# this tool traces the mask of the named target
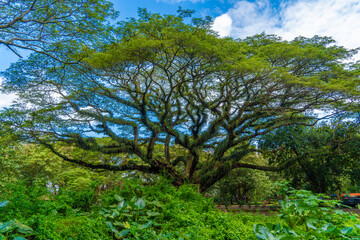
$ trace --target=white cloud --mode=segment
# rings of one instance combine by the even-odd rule
[[[226,32],[229,35],[235,37],[244,37],[253,35],[264,31],[269,34],[276,34],[288,40],[292,40],[295,37],[300,36],[311,37],[316,35],[333,37],[339,44],[349,48],[355,48],[360,46],[360,0],[295,0],[286,2],[281,4],[279,9],[273,9],[269,0],[258,0],[254,2],[244,1],[239,1],[226,13],[214,19],[218,24],[216,30],[222,33]],[[221,28],[222,19],[225,14],[232,19],[231,30],[229,31],[226,21]]]
[[[269,2],[265,0],[258,0],[254,2],[242,1],[237,2],[232,9],[229,10],[228,15],[232,18],[233,22],[233,27],[230,34],[239,37],[243,37],[252,35],[263,32],[266,29],[272,28],[272,27],[278,24],[278,19],[274,17],[274,13],[270,6]]]
[[[16,97],[15,94],[0,94],[0,109],[4,107],[8,107]],[[1,84],[3,80],[4,79],[0,77],[0,86]]]
[[[227,14],[223,14],[215,19],[212,26],[212,29],[219,33],[220,37],[224,37],[229,35],[231,31],[232,27],[232,21],[231,17]]]

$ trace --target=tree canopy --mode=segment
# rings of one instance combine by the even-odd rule
[[[336,45],[331,38],[317,36],[310,38],[299,37],[290,42],[273,35],[262,34],[244,39],[221,38],[211,30],[211,22],[206,19],[185,19],[188,14],[184,10],[178,15],[166,15],[152,14],[140,9],[139,19],[131,19],[119,24],[111,41],[105,41],[91,49],[84,49],[86,58],[76,64],[67,64],[40,54],[34,54],[27,59],[13,64],[4,74],[6,79],[5,91],[18,93],[18,103],[3,113],[2,118],[27,139],[41,143],[65,160],[95,169],[104,169],[116,171],[134,170],[158,174],[164,174],[172,178],[175,186],[188,182],[199,184],[202,192],[236,168],[248,168],[272,171],[287,167],[280,165],[268,166],[258,165],[255,159],[252,164],[241,161],[250,153],[257,152],[256,143],[260,137],[282,127],[290,125],[314,125],[319,119],[309,113],[316,109],[324,110],[357,104],[359,73],[357,64],[343,63],[356,52]],[[100,159],[88,162],[71,153],[79,148],[87,152],[98,152],[115,157],[112,162],[104,162]],[[65,152],[56,146],[60,141],[72,147]]]
[[[99,37],[99,32],[105,32],[109,30],[107,26],[102,23],[111,18],[116,16],[116,12],[112,10],[112,3],[102,0],[94,0],[90,1],[84,0],[68,0],[64,1],[42,0],[12,0],[10,1],[0,1],[0,45],[4,45],[20,57],[19,49],[31,50],[37,52],[63,60],[68,58],[67,54],[80,48],[86,44],[90,44],[94,38]],[[67,47],[64,47],[65,43]]]

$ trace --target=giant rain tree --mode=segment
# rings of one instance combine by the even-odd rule
[[[5,74],[7,91],[19,94],[18,103],[3,113],[3,120],[9,123],[29,140],[33,140],[45,145],[65,160],[94,169],[105,169],[115,171],[124,171],[128,170],[160,174],[170,177],[176,186],[188,182],[199,184],[203,192],[232,170],[238,168],[248,168],[272,171],[285,166],[265,166],[241,162],[247,155],[258,150],[255,146],[257,139],[263,135],[283,126],[296,124],[311,125],[318,120],[306,114],[312,110],[339,107],[350,102],[350,93],[358,83],[357,67],[340,63],[355,53],[335,45],[331,39],[323,37],[304,38],[300,37],[290,42],[284,41],[273,35],[258,35],[241,40],[221,38],[211,31],[211,22],[205,19],[193,19],[191,23],[186,19],[187,12],[183,11],[178,16],[151,14],[141,9],[139,19],[131,19],[120,24],[116,32],[116,40],[86,52],[87,58],[76,64],[65,64],[42,55],[34,54],[29,59],[14,64]],[[86,152],[94,151],[114,156],[114,161],[105,163],[98,159],[86,162],[73,155],[71,149],[82,149]],[[72,147],[66,153],[56,146],[61,142],[68,144]]]

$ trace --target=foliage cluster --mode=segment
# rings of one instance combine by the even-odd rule
[[[287,192],[290,194],[288,200],[282,201],[281,206],[280,222],[263,225],[264,224],[256,224],[254,227],[254,231],[259,239],[270,239],[274,240],[285,239],[325,239],[359,239],[360,235],[360,230],[359,220],[348,212],[345,212],[335,208],[341,204],[336,200],[329,200],[324,194],[313,194],[309,191],[303,190],[296,190],[292,189]]]

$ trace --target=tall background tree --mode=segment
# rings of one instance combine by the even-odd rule
[[[325,122],[315,127],[289,126],[279,129],[263,137],[259,143],[260,149],[269,150],[265,156],[269,158],[271,162],[284,164],[288,163],[290,167],[283,170],[284,176],[292,181],[293,186],[299,188],[306,188],[315,192],[322,193],[334,192],[337,190],[345,190],[344,181],[350,179],[353,186],[358,185],[358,177],[356,176],[359,172],[359,162],[358,158],[360,146],[358,120],[348,121],[345,122]]]
[[[121,23],[115,32],[115,39],[104,41],[104,45],[91,49],[83,49],[86,58],[76,64],[67,64],[40,54],[34,54],[28,59],[14,64],[3,74],[6,78],[5,89],[9,92],[16,92],[19,96],[19,102],[2,114],[3,122],[10,124],[26,139],[40,143],[65,160],[94,169],[105,169],[115,171],[134,170],[157,174],[164,174],[173,179],[175,186],[188,182],[200,184],[200,190],[204,191],[236,168],[247,168],[271,171],[286,167],[281,165],[267,166],[241,161],[249,154],[258,151],[255,144],[261,136],[288,125],[312,125],[319,121],[316,117],[304,114],[316,109],[327,109],[355,104],[359,81],[357,65],[341,63],[356,52],[334,45],[334,41],[327,37],[298,38],[288,43],[273,35],[258,35],[241,40],[229,38],[220,38],[210,30],[211,21],[206,19],[192,19],[191,24],[183,18],[190,16],[188,11],[180,11],[178,15],[167,15],[151,14],[144,10],[139,10],[139,19],[132,19]],[[105,162],[100,159],[88,162],[74,154],[77,149],[114,156],[113,161]],[[60,141],[72,147],[65,150],[57,147]]]

